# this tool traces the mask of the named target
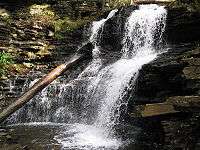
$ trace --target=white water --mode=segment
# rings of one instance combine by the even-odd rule
[[[58,122],[64,122],[67,120],[66,128],[62,130],[59,135],[55,136],[55,140],[62,144],[63,149],[72,149],[89,150],[93,149],[104,150],[106,149],[111,150],[117,149],[122,144],[121,139],[115,137],[113,127],[120,123],[120,117],[122,110],[125,111],[128,101],[123,97],[126,95],[129,88],[133,88],[138,75],[139,71],[143,65],[148,63],[156,58],[158,54],[163,51],[161,49],[157,50],[155,47],[155,42],[160,43],[164,29],[165,29],[166,11],[163,6],[151,5],[142,5],[138,10],[134,10],[127,20],[125,27],[125,31],[123,41],[122,40],[123,47],[121,51],[123,55],[118,61],[103,68],[102,63],[100,58],[101,48],[98,41],[101,35],[103,27],[107,20],[114,16],[117,10],[112,11],[107,18],[97,22],[94,22],[91,29],[92,33],[90,39],[94,46],[92,62],[86,68],[78,77],[78,78],[65,85],[65,84],[54,83],[44,90],[40,96],[36,97],[39,101],[39,105],[35,104],[38,109],[36,112],[34,109],[34,105],[30,104],[27,112],[30,121],[34,121],[35,118],[39,118],[37,121],[47,122],[51,120]],[[56,98],[51,92],[52,88],[55,91],[59,91]],[[40,110],[45,110],[41,116],[36,116]],[[80,104],[80,108],[75,107]],[[64,96],[66,92],[68,97]],[[55,112],[51,110],[55,108]]]
[[[94,48],[92,52],[93,54],[93,59],[92,61],[86,69],[80,74],[78,78],[86,76],[92,76],[96,75],[96,74],[99,70],[102,64],[101,60],[99,56],[101,47],[99,44],[99,40],[101,37],[101,33],[103,32],[103,28],[107,20],[108,20],[114,16],[118,10],[119,9],[114,9],[116,10],[112,10],[109,14],[106,19],[103,19],[99,21],[94,21],[92,25],[91,32],[90,41],[94,46]]]
[[[146,64],[155,59],[158,53],[155,49],[154,45],[155,39],[156,34],[159,34],[159,38],[156,40],[160,40],[165,27],[166,14],[166,10],[162,6],[152,5],[147,5],[143,6],[140,6],[139,10],[135,10],[128,19],[125,26],[126,30],[123,41],[123,45],[124,45],[122,50],[123,54],[122,58],[116,62],[100,70],[97,75],[88,86],[88,91],[91,100],[98,104],[97,110],[97,117],[95,121],[92,125],[76,125],[74,129],[67,131],[66,135],[70,133],[67,132],[78,132],[74,134],[73,138],[62,138],[56,137],[60,143],[62,143],[65,148],[92,149],[100,148],[117,149],[121,144],[120,139],[115,138],[113,134],[113,129],[114,125],[120,123],[119,118],[121,114],[121,107],[126,108],[127,104],[127,101],[123,99],[124,96],[129,87],[130,82],[132,79],[132,85],[137,78],[139,71],[144,64]],[[158,29],[162,33],[157,33]]]
[[[139,9],[134,11],[129,18],[126,24],[125,30],[126,28],[125,35],[123,41],[123,49],[122,49],[124,57],[126,58],[130,57],[131,58],[135,56],[136,57],[150,54],[151,53],[157,53],[155,52],[155,48],[153,45],[155,42],[159,43],[161,42],[163,33],[165,29],[166,15],[167,13],[163,6],[158,6],[153,4],[151,5],[141,5]],[[157,37],[156,42],[155,40],[156,35]]]
[[[134,82],[137,78],[139,71],[144,64],[148,63],[154,59],[155,59],[158,53],[153,45],[155,41],[154,37],[157,33],[157,29],[161,28],[160,36],[162,36],[162,32],[164,31],[165,25],[166,15],[166,11],[163,6],[151,5],[142,5],[139,9],[134,11],[128,19],[125,27],[126,29],[123,41],[123,45],[124,45],[122,49],[123,55],[121,59],[115,63],[111,65],[106,73],[107,78],[104,82],[104,85],[98,90],[102,91],[100,92],[105,91],[103,97],[101,97],[102,105],[100,108],[99,115],[96,122],[97,126],[106,126],[110,130],[118,121],[120,114],[120,110],[119,110],[122,105],[127,105],[127,101],[123,100],[122,99],[126,92],[129,85],[130,79]]]
[[[105,137],[104,132],[105,132],[104,128],[98,128],[92,125],[80,124],[74,124],[69,127],[68,126],[66,130],[57,136],[55,136],[55,139],[60,143],[62,143],[63,148],[66,149],[75,149],[88,150],[95,149],[93,150],[100,149],[106,149],[110,150],[113,149],[113,150],[118,148],[120,144],[118,140],[113,138],[109,138]]]

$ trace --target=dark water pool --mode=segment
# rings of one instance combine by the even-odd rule
[[[19,124],[5,127],[6,134],[4,140],[0,140],[1,144],[0,149],[11,150],[19,149],[44,150],[42,149],[49,150],[61,150],[59,149],[68,150],[147,150],[154,150],[161,147],[161,139],[160,134],[158,134],[161,130],[158,132],[151,128],[145,129],[145,125],[141,128],[134,126],[126,125],[120,125],[115,127],[116,133],[114,136],[107,137],[106,131],[103,129],[88,125],[78,124],[68,124],[46,123],[31,123],[27,124]],[[158,129],[155,124],[155,130],[159,130]]]

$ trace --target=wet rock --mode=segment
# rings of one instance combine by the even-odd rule
[[[190,113],[200,112],[200,96],[175,96],[167,98],[166,102],[160,103],[151,104],[141,105],[136,105],[130,114],[131,115],[134,117],[158,117],[162,115],[175,114],[179,112],[192,112]]]
[[[7,136],[9,134],[5,132],[0,131],[2,132],[0,132],[0,137],[5,136]]]
[[[197,11],[193,12],[187,10],[187,9],[179,7],[180,8],[174,8],[168,7],[168,11],[167,24],[166,31],[165,33],[167,37],[167,41],[170,43],[192,42],[197,41],[199,40],[200,32],[200,12]]]
[[[134,103],[145,103],[160,102],[165,101],[166,98],[172,96],[186,96],[199,95],[200,87],[199,80],[200,76],[199,71],[199,48],[192,50],[188,49],[188,50],[179,51],[179,49],[174,48],[166,53],[160,55],[157,59],[152,62],[148,64],[144,65],[140,71],[137,81],[136,91],[134,93]]]
[[[5,132],[6,130],[7,129],[0,128],[0,132]]]
[[[102,47],[102,49],[109,51],[120,52],[122,47],[122,40],[124,35],[121,33],[125,33],[124,32],[125,23],[127,19],[131,14],[133,10],[138,9],[138,6],[130,6],[126,8],[120,8],[117,13],[116,13],[114,17],[111,18],[105,23],[104,28],[101,32],[102,32],[101,38],[100,39],[100,43]]]
[[[183,149],[194,150],[198,150],[199,146],[198,147],[199,139],[199,119],[199,115],[196,114],[192,115],[183,114],[182,116],[178,117],[173,117],[166,119],[160,122],[162,123],[165,134],[165,142],[164,150],[171,149]]]

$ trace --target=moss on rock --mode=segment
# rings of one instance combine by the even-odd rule
[[[0,78],[5,77],[6,73],[7,75],[8,70],[8,66],[12,63],[13,63],[12,57],[9,53],[1,52],[0,53]]]

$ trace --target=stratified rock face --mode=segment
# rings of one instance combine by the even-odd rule
[[[70,10],[63,13],[57,10],[62,8],[64,12],[67,8],[67,4],[62,6],[58,4],[44,4],[38,5],[27,2],[25,3],[22,1],[18,3],[15,1],[8,1],[0,2],[0,54],[2,51],[10,54],[13,58],[14,64],[11,64],[9,68],[8,75],[6,74],[9,79],[0,79],[0,111],[4,108],[8,106],[14,100],[12,99],[20,96],[23,91],[28,88],[28,82],[41,77],[50,70],[67,59],[70,55],[74,53],[81,44],[83,40],[83,32],[84,30],[82,26],[78,29],[70,32],[63,32],[63,40],[57,39],[55,36],[56,30],[55,32],[54,21],[59,19],[58,16],[66,17],[70,12]],[[71,76],[76,76],[79,72],[77,71],[71,71]]]
[[[166,97],[173,96],[177,96],[200,95],[200,85],[199,76],[200,78],[199,69],[200,69],[199,62],[200,49],[198,48],[194,50],[190,50],[186,52],[183,52],[184,47],[171,50],[176,52],[168,52],[162,55],[154,61],[149,64],[143,66],[143,67],[138,78],[136,94],[135,103],[144,103],[159,102],[164,101]],[[182,52],[178,51],[180,48]]]

